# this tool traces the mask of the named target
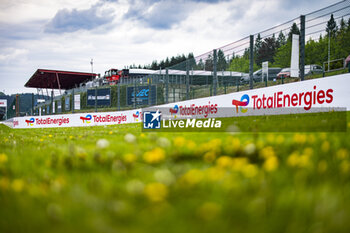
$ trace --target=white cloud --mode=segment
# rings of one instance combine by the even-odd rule
[[[195,56],[271,27],[297,17],[302,13],[306,13],[331,4],[331,0],[311,1],[307,3],[300,1],[290,4],[291,0],[285,1],[272,0],[262,1],[258,0],[246,1],[233,0],[229,1],[217,1],[203,0],[199,1],[169,0],[156,1],[122,0],[117,1],[95,0],[61,1],[57,0],[49,1],[32,0],[28,1],[3,1],[0,4],[0,52],[0,81],[7,92],[27,91],[23,86],[37,68],[44,68],[83,71],[90,71],[90,59],[94,57],[94,71],[102,73],[112,67],[119,68],[133,64],[145,64],[179,54],[193,52]],[[45,27],[53,29],[53,33],[45,33]]]

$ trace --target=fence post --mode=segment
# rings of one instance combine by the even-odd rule
[[[97,112],[97,84],[95,87],[95,112]]]
[[[74,94],[75,96],[74,89],[73,87],[72,92],[72,113],[74,113],[74,111],[75,105],[74,107],[75,103],[75,98]]]
[[[218,82],[217,77],[217,52],[215,48],[213,51],[213,93],[214,91],[213,95],[216,96],[217,92],[217,80]]]
[[[302,82],[304,80],[305,72],[305,37],[305,15],[301,15],[300,18],[301,29],[300,32],[300,76]]]
[[[190,99],[189,98],[189,63],[187,59],[186,61],[186,100]]]
[[[134,80],[134,109],[136,109],[136,91],[137,93],[136,86],[136,79],[134,78],[133,82]]]
[[[169,79],[168,68],[166,68],[166,94],[165,92],[166,96],[165,94],[166,98],[166,102],[164,103],[168,104],[169,92]]]
[[[120,84],[121,78],[120,78],[118,83],[117,90],[117,106],[119,112],[120,110]]]
[[[151,100],[152,92],[151,94],[151,89],[152,77],[149,77],[148,88],[149,88],[148,97],[148,105],[150,106],[152,102]]]
[[[250,58],[249,69],[249,74],[250,80],[249,78],[250,89],[253,89],[253,76],[254,62],[253,51],[254,47],[253,49],[254,43],[254,35],[250,35],[250,53],[249,60]]]
[[[30,107],[32,107],[31,111],[32,109],[32,114],[34,117],[34,93],[32,93],[32,98],[31,103],[32,101],[32,106]]]

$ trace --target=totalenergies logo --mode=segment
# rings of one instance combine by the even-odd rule
[[[171,114],[171,115],[176,114],[177,114],[177,113],[179,109],[178,105],[175,105],[174,108],[170,108],[169,111]]]
[[[241,97],[240,101],[233,99],[231,104],[236,106],[236,111],[238,114],[238,106],[239,108],[242,113],[245,113],[249,110],[246,108],[242,108],[248,105],[250,100],[249,96],[246,94],[245,94]]]
[[[27,126],[33,126],[35,121],[35,119],[33,118],[28,119],[30,120],[25,120],[25,121],[27,124]]]
[[[140,119],[142,114],[140,113],[142,112],[136,111],[136,113],[133,113],[133,115],[134,121],[138,121],[139,119],[139,117]]]
[[[87,115],[85,116],[87,117],[80,117],[80,118],[83,122],[84,123],[91,123],[92,116],[89,114]]]

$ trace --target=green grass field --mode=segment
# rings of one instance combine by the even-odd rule
[[[146,133],[141,132],[140,125],[136,124],[102,127],[14,130],[0,124],[0,233],[21,232],[192,232],[330,232],[350,232],[350,123],[348,111],[345,126],[347,132],[264,133],[259,131],[235,133]],[[320,114],[312,117],[300,115],[306,122],[321,121],[324,117]],[[268,127],[264,117],[255,117],[262,129]],[[286,121],[278,117],[269,116],[274,124],[282,124]],[[249,123],[249,118],[231,119],[237,125],[240,121]]]

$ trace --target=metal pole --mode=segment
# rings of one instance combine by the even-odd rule
[[[74,107],[75,103],[75,100],[74,89],[73,87],[72,94],[72,113],[74,113],[74,111],[75,105]]]
[[[189,98],[189,68],[188,59],[186,62],[186,100],[190,99]]]
[[[134,78],[133,82],[134,80],[134,107],[136,110],[136,91],[137,93],[136,86],[136,79]]]
[[[95,112],[97,112],[97,85],[95,85]]]
[[[213,51],[213,86],[214,96],[216,96],[217,92],[217,80],[218,82],[217,77],[217,52],[215,48]]]
[[[168,104],[169,92],[169,79],[168,68],[166,68],[166,104]]]
[[[329,38],[328,43],[328,73],[330,69],[330,32],[328,33],[329,35],[329,37],[328,40]]]
[[[119,80],[117,88],[117,103],[118,111],[120,111],[120,81],[122,80]]]
[[[53,98],[54,92],[52,89],[51,96],[51,102],[50,109],[50,113],[53,114]]]
[[[250,80],[249,81],[250,85],[250,89],[253,89],[253,72],[254,66],[253,68],[254,63],[253,54],[254,38],[254,36],[252,35],[250,35],[250,53],[249,60],[250,58],[249,71]]]
[[[304,80],[305,72],[305,15],[301,15],[300,18],[301,29],[300,32],[300,76],[302,82]]]
[[[34,93],[32,93],[32,115],[34,115]]]
[[[151,95],[152,97],[151,93],[152,95],[151,90],[151,83],[152,77],[150,77],[148,85],[149,90],[148,95],[148,105],[150,106],[152,102],[151,101]]]

